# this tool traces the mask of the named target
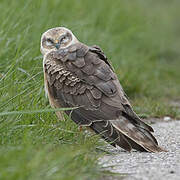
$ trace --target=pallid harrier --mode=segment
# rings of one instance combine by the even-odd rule
[[[87,126],[98,134],[113,146],[117,145],[130,152],[132,148],[140,151],[157,152],[165,151],[159,147],[156,139],[151,133],[153,129],[142,121],[133,110],[111,65],[104,53],[98,46],[88,46],[78,41],[78,40],[69,29],[62,27],[55,27],[57,28],[50,29],[43,34],[41,38],[41,51],[44,57],[43,62],[45,84],[45,88],[48,95],[51,106],[56,108],[65,107],[80,107],[71,111],[65,111],[66,114],[71,115],[71,119],[80,126]],[[63,118],[61,112],[57,112],[57,116],[61,119]]]

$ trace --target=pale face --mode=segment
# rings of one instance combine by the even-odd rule
[[[54,50],[58,50],[64,48],[65,48],[73,44],[78,42],[78,41],[71,31],[69,29],[62,27],[58,27],[56,28],[50,29],[44,33],[43,34],[41,38],[41,53],[44,55]]]

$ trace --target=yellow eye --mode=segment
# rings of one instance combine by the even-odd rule
[[[65,43],[68,42],[69,38],[66,36],[61,39],[61,43]]]
[[[46,41],[46,46],[52,46],[54,44],[52,39],[48,38]]]

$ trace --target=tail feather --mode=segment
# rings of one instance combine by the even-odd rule
[[[134,141],[128,137],[126,135],[126,138],[130,144],[133,150],[134,149],[135,149],[141,152],[149,152],[147,150],[138,144]]]
[[[142,126],[134,124],[124,117],[120,117],[120,119],[105,121],[104,120],[100,121],[94,121],[90,126],[91,130],[92,129],[103,138],[108,142],[109,142],[114,146],[118,145],[119,146],[124,149],[130,152],[132,148],[138,150],[138,151],[153,152],[160,152],[165,151],[165,150],[158,146],[157,140],[156,139],[151,133],[151,132],[146,129],[144,129],[144,126]]]
[[[131,146],[136,149],[139,149],[140,145],[145,151],[152,152],[159,152],[164,151],[163,149],[159,147],[157,141],[153,135],[152,136],[151,132],[144,128],[131,123],[129,120],[124,117],[121,117],[121,119],[115,120],[111,120],[112,125],[117,129],[123,134],[125,135],[127,139],[130,139]]]
[[[142,121],[132,109],[133,108],[131,108],[128,106],[124,106],[124,107],[126,110],[126,112],[123,112],[123,116],[125,117],[134,124],[136,124],[137,126],[141,126],[140,127],[145,129],[151,132],[154,132],[153,128]]]
[[[111,121],[105,121],[101,120],[103,121],[97,121],[93,122],[90,126],[91,129],[93,130],[108,142],[115,147],[117,146],[115,145],[117,145],[124,149],[128,151],[131,151],[131,146],[124,136],[123,134],[119,133],[119,131],[118,131],[114,128],[110,122]]]

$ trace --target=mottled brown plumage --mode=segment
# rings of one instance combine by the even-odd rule
[[[44,65],[45,81],[52,107],[80,107],[71,111],[65,111],[65,113],[69,114],[74,122],[81,126],[88,126],[108,142],[114,146],[118,145],[129,152],[132,148],[142,151],[157,152],[164,151],[158,145],[157,141],[151,133],[153,129],[142,121],[140,119],[133,110],[123,90],[113,69],[113,68],[101,49],[97,46],[90,47],[77,41],[69,46],[55,50],[51,50],[48,54],[47,52],[44,59]]]

